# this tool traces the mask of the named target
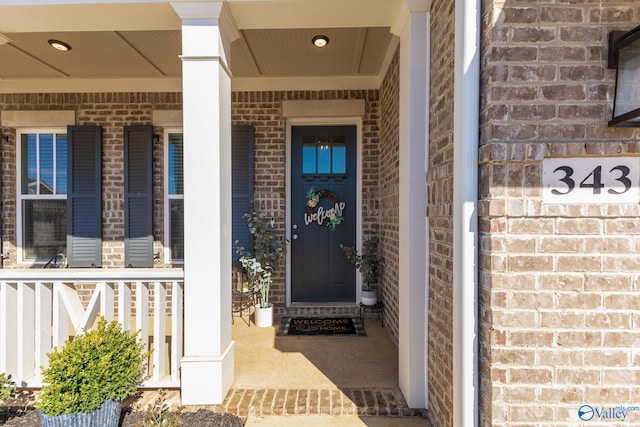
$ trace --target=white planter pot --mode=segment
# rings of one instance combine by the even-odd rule
[[[375,305],[377,302],[377,291],[376,289],[370,290],[365,290],[363,289],[361,293],[361,301],[364,305],[371,306]]]
[[[269,327],[273,326],[273,305],[269,303],[269,307],[265,308],[261,308],[259,303],[255,307],[255,314],[254,312],[255,320],[255,325],[258,327]]]

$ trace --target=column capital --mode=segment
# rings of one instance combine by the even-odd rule
[[[399,10],[392,26],[391,27],[390,32],[399,37],[409,17],[413,13],[427,13],[431,10],[432,0],[403,0],[400,4]]]
[[[183,20],[194,20],[198,19],[207,20],[214,20],[219,18],[223,7],[223,1],[189,1],[175,0],[170,2],[171,6],[179,17]]]
[[[432,1],[433,0],[405,0],[407,6],[410,12],[429,12],[431,7]]]
[[[240,33],[237,27],[229,9],[225,2],[221,1],[188,1],[174,0],[170,2],[172,7],[184,24],[188,22],[205,22],[218,23],[229,42],[230,43],[240,38]]]

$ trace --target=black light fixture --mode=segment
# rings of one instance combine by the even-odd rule
[[[52,39],[48,39],[48,44],[55,49],[61,51],[66,52],[70,50],[71,50],[71,46],[68,44],[64,42],[58,40]]]
[[[312,38],[312,43],[315,47],[322,48],[328,45],[329,41],[329,38],[325,35],[317,35]]]
[[[612,118],[607,125],[611,127],[640,127],[640,25],[629,32],[614,31],[609,34],[609,68],[616,68],[616,80]]]

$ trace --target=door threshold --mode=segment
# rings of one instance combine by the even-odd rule
[[[326,302],[328,303],[320,302],[293,302],[286,307],[293,307],[291,308],[300,307],[355,307],[359,306],[354,302]]]

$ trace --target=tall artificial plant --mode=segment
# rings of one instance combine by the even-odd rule
[[[372,290],[371,284],[377,282],[381,263],[378,251],[378,244],[379,240],[377,236],[373,236],[364,240],[362,247],[362,252],[360,255],[354,246],[346,247],[341,244],[340,246],[343,250],[349,262],[355,265],[356,269],[362,274],[364,281],[363,289],[367,291]]]
[[[252,203],[250,212],[243,215],[247,222],[251,234],[253,238],[253,252],[249,251],[243,247],[239,246],[236,240],[236,252],[241,255],[240,261],[252,285],[258,289],[261,298],[260,307],[265,308],[269,307],[269,293],[272,280],[272,272],[278,265],[279,260],[283,257],[286,251],[284,241],[277,236],[275,230],[275,222],[274,218],[269,218],[262,212],[257,211],[254,204]]]

